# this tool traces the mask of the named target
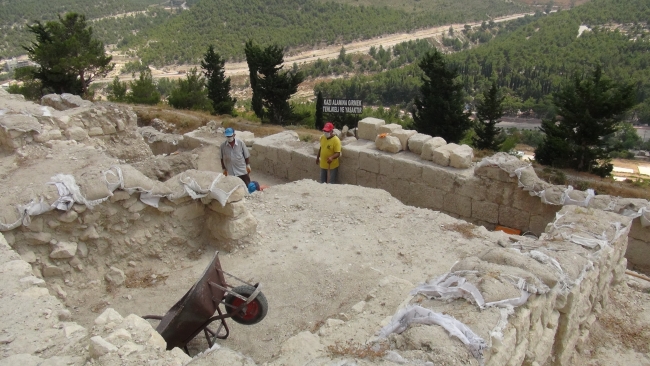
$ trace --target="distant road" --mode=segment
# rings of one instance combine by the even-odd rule
[[[462,30],[465,24],[473,26],[479,26],[482,22],[474,22],[475,23],[450,24],[416,31],[409,33],[402,33],[387,35],[371,39],[343,44],[338,44],[318,49],[302,52],[298,54],[285,57],[285,68],[291,67],[294,62],[298,64],[303,64],[315,62],[319,59],[325,60],[336,59],[339,55],[342,45],[345,49],[347,54],[358,53],[368,53],[370,48],[374,46],[377,48],[381,45],[385,48],[394,46],[394,45],[412,40],[430,38],[441,34],[448,31],[449,27],[451,26],[458,31]],[[200,68],[200,65],[182,65],[174,67],[174,71],[165,73],[159,70],[152,70],[152,77],[157,78],[166,77],[172,79],[185,77],[185,73],[177,70],[188,70],[194,67]],[[225,63],[225,74],[228,76],[243,75],[247,75],[249,71],[246,61],[237,63]],[[516,19],[535,13],[522,13],[493,19],[496,22],[502,22]],[[133,80],[131,74],[120,75],[120,80]],[[110,82],[112,78],[98,79],[97,82]]]

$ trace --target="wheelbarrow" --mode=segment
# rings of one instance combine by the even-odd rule
[[[252,285],[222,270],[217,251],[210,264],[204,271],[201,277],[183,297],[163,316],[147,315],[142,318],[161,320],[156,329],[166,341],[168,350],[179,347],[188,353],[187,344],[197,335],[203,331],[210,348],[212,347],[216,339],[226,339],[229,335],[230,331],[225,318],[232,318],[235,322],[246,325],[251,325],[259,322],[266,316],[268,309],[268,304],[259,283]],[[225,275],[243,284],[236,287],[230,285],[226,282]],[[217,320],[221,323],[216,331],[211,330],[208,326]],[[223,305],[223,311],[219,305]]]

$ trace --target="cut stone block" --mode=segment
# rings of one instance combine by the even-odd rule
[[[382,125],[378,126],[377,130],[378,134],[381,134],[386,133],[391,134],[399,130],[402,130],[402,126],[398,124],[385,124],[387,125]]]
[[[408,150],[408,142],[411,136],[414,136],[418,132],[414,130],[407,130],[399,129],[401,130],[394,131],[391,135],[396,137],[399,139],[402,146],[402,150]]]
[[[451,151],[452,151],[459,147],[459,145],[452,143],[439,147],[432,152],[431,159],[434,163],[443,166],[448,166],[450,161]]]
[[[473,149],[467,145],[460,145],[459,147],[451,151],[449,165],[455,168],[464,169],[468,168],[471,166],[473,158]]]
[[[384,120],[371,117],[367,117],[358,122],[358,138],[367,140],[374,141],[378,133],[378,127],[386,124]]]
[[[446,141],[440,137],[434,137],[429,139],[424,142],[422,146],[421,157],[422,159],[432,161],[433,157],[433,153],[437,148],[447,145]]]
[[[402,150],[402,146],[399,138],[390,135],[382,137],[381,135],[376,136],[375,144],[379,150],[394,153],[396,153]]]

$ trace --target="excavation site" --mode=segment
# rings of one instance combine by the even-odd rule
[[[650,365],[650,206],[647,200],[608,196],[551,184],[538,178],[530,164],[503,152],[475,161],[471,147],[453,144],[373,118],[362,119],[356,129],[338,131],[343,147],[338,184],[318,184],[319,168],[314,162],[318,148],[290,130],[264,137],[236,131],[251,151],[251,177],[265,188],[251,193],[240,178],[223,175],[219,161],[224,127],[219,117],[194,131],[182,135],[140,124],[131,106],[83,100],[71,94],[46,94],[38,104],[0,90],[0,315],[0,366],[117,365],[337,365],[525,365],[529,366]]]

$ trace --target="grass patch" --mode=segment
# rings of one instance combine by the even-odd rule
[[[367,344],[363,345],[355,342],[347,343],[336,342],[335,344],[327,347],[328,351],[334,355],[347,357],[348,356],[373,360],[383,358],[388,350],[388,344]]]
[[[151,269],[138,270],[140,271],[133,270],[126,273],[125,287],[130,288],[143,288],[152,287],[158,284],[163,282],[167,279],[167,275],[154,274]]]
[[[442,225],[442,228],[448,231],[454,231],[460,233],[464,237],[468,239],[480,237],[475,232],[476,226],[470,223],[455,223],[453,224],[448,224]]]

